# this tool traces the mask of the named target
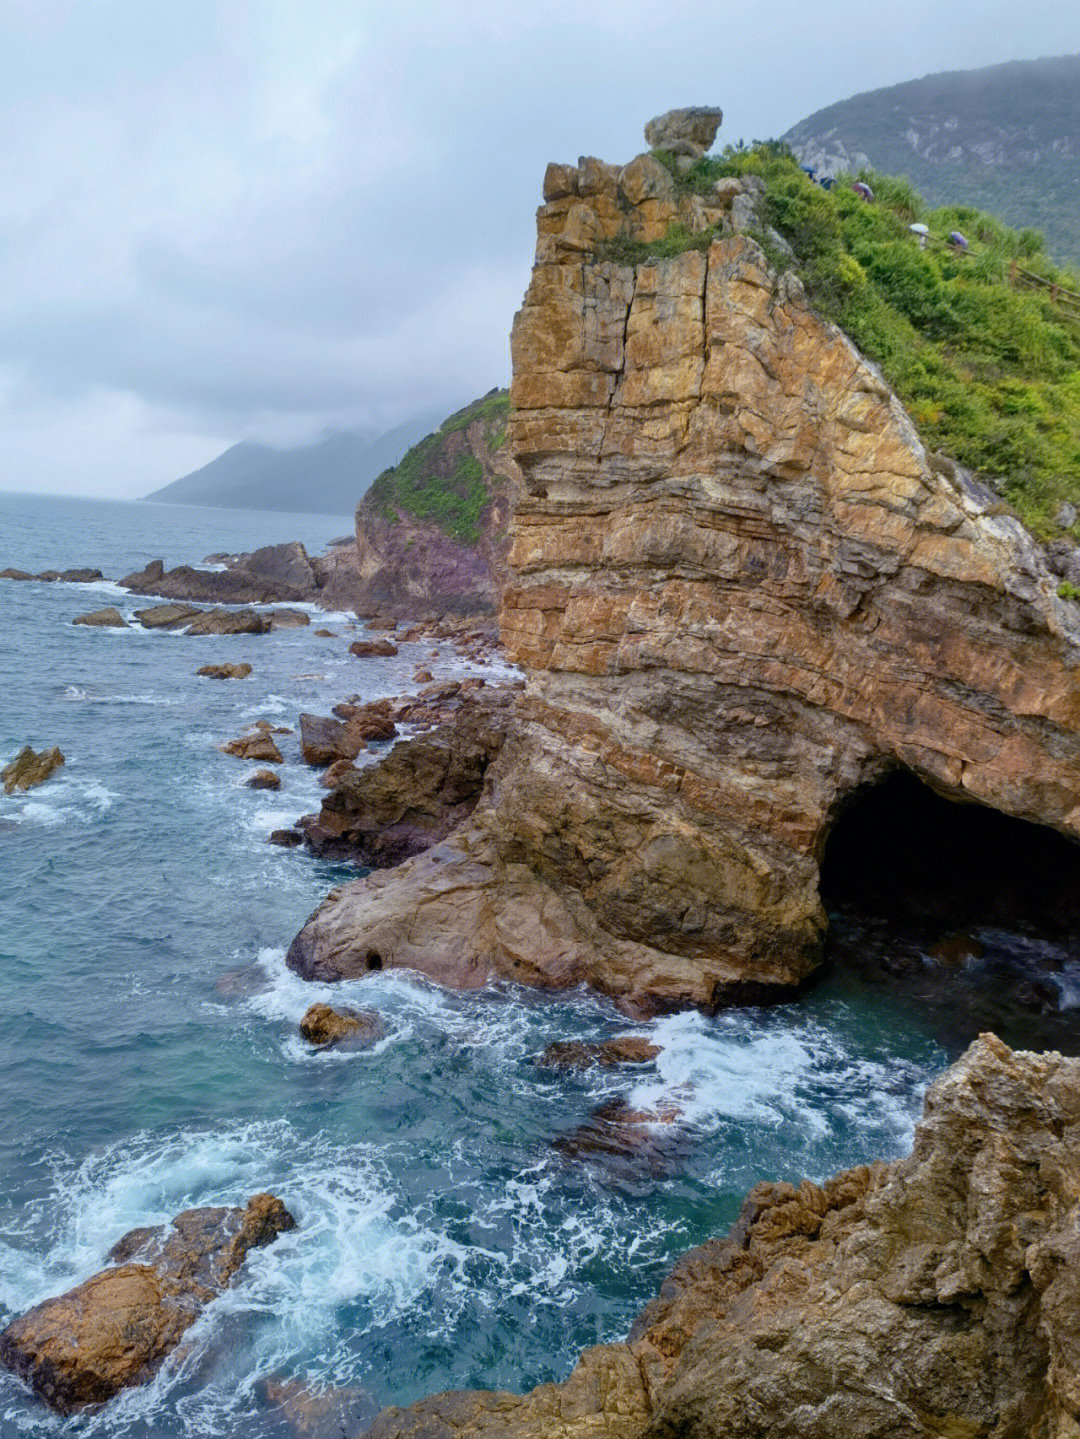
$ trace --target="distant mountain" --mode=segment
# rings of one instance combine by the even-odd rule
[[[426,414],[411,420],[380,436],[338,432],[307,446],[283,449],[247,442],[234,445],[205,466],[149,494],[145,499],[159,502],[233,508],[351,515],[360,497],[376,477],[399,460],[412,444],[438,424],[438,414]]]
[[[945,72],[855,96],[819,111],[797,124],[784,137],[803,161],[826,173],[870,167],[887,174],[906,175],[931,204],[970,204],[990,211],[1015,228],[1033,227],[1044,232],[1049,252],[1060,260],[1080,264],[1080,55],[1006,63],[977,70]]]

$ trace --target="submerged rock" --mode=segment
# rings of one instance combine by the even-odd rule
[[[366,1391],[353,1387],[322,1386],[314,1387],[295,1380],[268,1379],[260,1380],[256,1389],[262,1400],[271,1408],[278,1410],[298,1439],[349,1439],[362,1433],[361,1426],[377,1412],[377,1405]]]
[[[57,746],[37,753],[28,745],[23,747],[12,761],[0,771],[0,778],[6,794],[29,790],[45,782],[54,771],[65,763],[65,757]]]
[[[259,790],[279,790],[281,786],[281,778],[272,771],[263,769],[255,772],[245,782],[245,786]]]
[[[299,1032],[303,1038],[316,1047],[347,1045],[351,1047],[368,1047],[385,1035],[385,1026],[380,1015],[374,1010],[336,1009],[324,1003],[316,1003],[309,1007],[300,1021]]]
[[[1080,1409],[1080,1255],[1080,1060],[1013,1052],[992,1036],[983,1036],[929,1089],[910,1158],[847,1171],[824,1183],[764,1183],[752,1189],[728,1238],[710,1240],[682,1257],[624,1342],[586,1350],[569,1380],[519,1396],[480,1392],[441,1395],[379,1416],[366,1439],[410,1439],[461,1432],[473,1439],[676,1439],[976,1439],[1061,1439],[1076,1432]]]
[[[206,665],[197,669],[196,675],[222,680],[233,678],[240,679],[248,677],[252,671],[252,665],[245,663],[226,663]]]
[[[45,1301],[11,1323],[0,1335],[0,1363],[30,1385],[51,1407],[62,1413],[104,1403],[123,1388],[149,1380],[210,1300],[230,1283],[251,1249],[270,1243],[296,1223],[280,1200],[268,1194],[258,1194],[243,1208],[206,1208],[184,1211],[167,1226],[130,1231],[107,1256],[111,1266],[63,1295]]]
[[[626,1065],[642,1065],[652,1062],[662,1050],[642,1036],[621,1036],[603,1041],[560,1041],[550,1044],[535,1061],[542,1066],[555,1068],[582,1069],[594,1066],[611,1067]]]
[[[126,622],[115,607],[105,607],[98,610],[74,617],[72,623],[76,625],[106,627],[127,627]]]

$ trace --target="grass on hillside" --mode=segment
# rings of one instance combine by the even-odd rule
[[[1080,322],[1043,292],[1015,290],[1008,281],[1013,259],[1030,272],[1080,292],[1080,277],[1053,265],[1036,230],[1012,231],[995,218],[963,205],[928,210],[910,183],[869,172],[862,176],[876,193],[873,204],[862,200],[842,178],[830,192],[810,182],[784,144],[769,142],[700,159],[684,175],[671,163],[680,188],[707,195],[721,176],[760,174],[767,188],[759,209],[766,229],[755,235],[778,268],[796,268],[817,311],[840,325],[882,372],[908,408],[926,443],[992,480],[1027,525],[1042,538],[1059,533],[1053,518],[1063,500],[1080,505]],[[658,246],[614,241],[600,257],[627,264],[708,244],[712,233],[693,237],[675,226]],[[972,241],[967,255],[957,255],[942,241],[955,228]],[[935,243],[923,251],[908,227],[917,220],[928,225]],[[779,232],[795,252],[794,261],[769,239],[768,228]]]
[[[471,546],[479,541],[482,512],[490,499],[481,463],[474,454],[464,452],[451,461],[445,443],[448,437],[480,421],[486,426],[488,447],[495,450],[502,443],[509,409],[508,392],[495,390],[449,417],[437,430],[413,446],[396,466],[383,472],[372,484],[364,503],[393,524],[404,515],[433,524],[457,542]]]

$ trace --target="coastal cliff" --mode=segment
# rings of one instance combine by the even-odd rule
[[[383,472],[365,494],[356,511],[358,573],[355,582],[355,606],[362,616],[380,615],[412,619],[450,614],[493,615],[506,573],[510,514],[520,487],[520,474],[505,442],[510,399],[505,390],[496,390],[449,417],[440,428],[412,447],[399,464]]]
[[[479,985],[493,975],[554,987],[587,981],[633,1008],[752,1000],[800,983],[819,963],[826,920],[819,893],[819,870],[833,825],[854,793],[902,767],[941,794],[1080,836],[1080,618],[1032,538],[995,495],[950,461],[928,453],[898,399],[842,332],[815,313],[794,273],[775,270],[750,231],[762,185],[755,177],[720,179],[711,198],[680,190],[669,166],[646,154],[621,169],[595,160],[548,168],[532,281],[514,326],[510,449],[524,476],[500,613],[503,642],[529,678],[507,741],[469,826],[402,868],[334,891],[292,944],[290,964],[321,979],[364,972],[371,956],[458,985]],[[682,252],[624,264],[603,254],[651,247]]]
[[[802,1439],[1072,1439],[1080,1430],[1080,1359],[1076,1343],[1078,1205],[1080,1186],[1080,1062],[1053,1054],[1014,1053],[992,1036],[983,1036],[930,1088],[909,1158],[843,1172],[822,1184],[762,1183],[750,1191],[734,1230],[683,1255],[624,1342],[586,1349],[569,1379],[519,1395],[481,1391],[440,1394],[405,1409],[386,1410],[366,1432],[367,1439]]]

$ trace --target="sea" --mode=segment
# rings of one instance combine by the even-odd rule
[[[331,986],[303,983],[284,967],[287,944],[327,891],[358,871],[267,843],[270,832],[319,807],[318,774],[302,763],[295,734],[283,736],[280,792],[245,788],[252,766],[218,749],[259,717],[293,728],[302,709],[324,714],[349,693],[368,699],[411,691],[419,662],[441,677],[511,675],[506,664],[463,662],[447,644],[403,643],[396,658],[353,659],[354,617],[313,612],[313,626],[256,636],[214,637],[72,626],[74,615],[112,604],[127,616],[146,603],[114,582],[151,559],[198,564],[209,554],[299,538],[314,552],[350,527],[347,518],[0,494],[0,568],[99,566],[110,579],[94,584],[0,582],[0,765],[26,744],[61,747],[67,762],[43,787],[0,801],[0,1324],[101,1269],[108,1249],[131,1228],[162,1223],[189,1206],[237,1204],[267,1189],[285,1200],[297,1229],[249,1257],[234,1286],[210,1305],[158,1376],[93,1413],[58,1419],[9,1375],[0,1375],[0,1439],[28,1436],[288,1436],[296,1433],[282,1395],[316,1395],[326,1417],[307,1434],[359,1434],[375,1410],[449,1387],[523,1388],[567,1375],[582,1347],[622,1337],[680,1253],[731,1226],[747,1190],[760,1179],[813,1177],[907,1151],[926,1086],[974,1035],[958,1010],[905,999],[903,987],[832,974],[794,1003],[633,1023],[587,991],[554,996],[503,984],[462,995],[400,971]],[[656,1064],[639,1071],[557,1072],[534,1062],[551,1041],[642,1033],[661,1049]],[[299,1017],[317,999],[378,1009],[387,1033],[370,1051],[314,1053],[297,1035]],[[614,1099],[678,1116],[640,1152],[614,1156],[565,1141]],[[195,676],[199,664],[230,660],[254,666],[248,680],[219,682]]]

